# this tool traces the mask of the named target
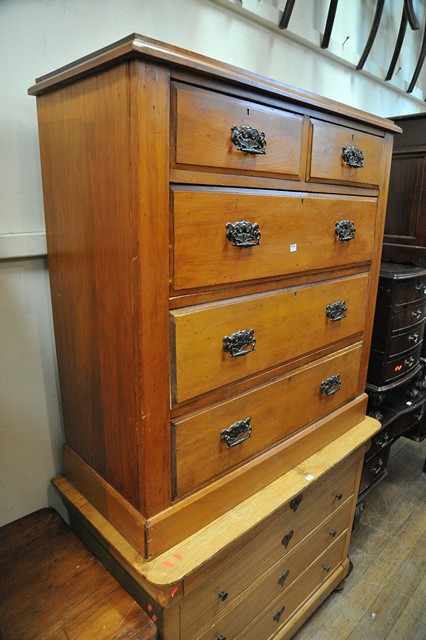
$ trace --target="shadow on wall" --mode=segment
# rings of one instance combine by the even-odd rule
[[[50,480],[60,470],[61,450],[63,440],[56,360],[53,333],[49,282],[45,258],[0,262],[0,298],[1,302],[0,325],[1,347],[0,374],[2,382],[0,386],[0,526],[49,503],[58,508],[60,503],[49,489]]]

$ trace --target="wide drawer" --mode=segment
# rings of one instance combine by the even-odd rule
[[[301,576],[281,595],[277,598],[255,619],[250,621],[238,636],[228,636],[225,640],[231,640],[235,638],[239,640],[253,640],[268,639],[282,627],[286,624],[291,616],[307,598],[317,590],[325,580],[327,580],[345,559],[346,534],[342,534],[339,539],[311,564]]]
[[[304,367],[295,372],[234,399],[180,420],[176,420],[173,427],[175,451],[176,492],[178,496],[188,492],[210,479],[230,469],[293,433],[305,425],[321,418],[356,396],[358,392],[358,376],[361,354],[361,346],[357,345]]]
[[[293,553],[277,563],[264,575],[257,580],[253,588],[243,593],[237,604],[226,611],[201,638],[205,640],[215,640],[222,637],[229,639],[236,637],[248,623],[267,608],[271,602],[284,593],[297,578],[314,562],[321,556],[324,562],[323,570],[325,579],[336,564],[329,562],[329,558],[337,558],[337,564],[343,559],[344,543],[347,537],[352,505],[350,502],[346,511],[341,512],[319,530],[304,540]],[[347,516],[345,523],[342,518],[343,513]],[[338,544],[333,544],[334,540]]]
[[[312,124],[313,129],[310,174],[310,179],[330,182],[361,183],[372,185],[379,185],[383,178],[384,161],[386,156],[383,138],[345,127],[313,119]]]
[[[352,277],[217,302],[172,311],[172,350],[173,394],[175,402],[180,402],[226,384],[280,364],[362,332],[365,324],[368,283],[368,273]]]
[[[302,157],[304,117],[282,110],[269,107],[253,102],[178,83],[174,85],[175,161],[177,165],[189,165],[215,169],[236,170],[253,174],[276,174],[295,179],[300,178],[302,173]]]
[[[207,286],[276,276],[370,261],[373,246],[376,211],[376,200],[371,198],[316,196],[303,193],[295,195],[276,191],[226,190],[176,187],[173,191],[173,283],[176,290]]]
[[[425,323],[423,322],[414,329],[399,335],[392,336],[389,343],[388,353],[390,357],[398,355],[414,347],[422,342],[424,333]]]
[[[379,285],[378,295],[382,304],[388,306],[396,307],[417,301],[424,301],[426,298],[426,277],[413,278],[397,281],[391,281],[387,278],[381,278]]]
[[[418,364],[422,348],[422,343],[421,343],[403,354],[390,358],[385,354],[372,351],[371,354],[368,372],[368,382],[377,386],[382,386],[405,375]]]
[[[425,302],[414,302],[403,307],[397,312],[392,315],[391,328],[393,332],[402,330],[406,328],[414,326],[422,322],[426,318],[425,307]],[[389,313],[388,309],[384,309],[382,314]]]
[[[320,541],[326,543],[332,529],[339,531],[351,527],[350,517],[353,496],[356,491],[355,483],[360,462],[359,456],[352,455],[332,471],[311,485],[307,490],[285,505],[252,534],[245,544],[236,549],[211,567],[206,575],[193,578],[191,584],[185,587],[185,597],[182,609],[182,626],[185,638],[196,634],[200,628],[209,625],[216,615],[222,614],[231,603],[262,574],[292,551],[307,535],[316,530]]]

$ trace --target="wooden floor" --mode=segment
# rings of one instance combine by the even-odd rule
[[[296,640],[426,640],[426,475],[422,471],[426,455],[426,442],[419,444],[401,437],[394,446],[389,465],[389,477],[366,499],[366,507],[359,527],[353,537],[351,551],[354,569],[347,581],[343,592],[333,594],[295,636]]]

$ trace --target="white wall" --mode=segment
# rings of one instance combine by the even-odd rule
[[[0,177],[0,354],[0,525],[45,505],[54,498],[48,482],[60,466],[60,446],[62,439],[48,281],[45,260],[42,256],[44,251],[42,198],[37,138],[35,99],[25,94],[35,77],[135,31],[185,47],[383,115],[416,111],[421,108],[420,103],[339,64],[212,1],[195,0],[1,0],[0,5]],[[328,3],[316,4],[311,28],[325,20],[324,8]],[[311,0],[300,0],[297,8],[310,16]],[[391,20],[389,29],[397,29],[397,22]],[[391,0],[397,5],[403,0]],[[371,16],[371,1],[367,7]],[[417,47],[418,38],[412,42]]]

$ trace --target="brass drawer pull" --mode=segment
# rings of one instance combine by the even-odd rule
[[[332,567],[329,565],[323,565],[322,567],[325,572],[328,573],[330,572]]]
[[[404,360],[404,365],[405,363],[406,367],[410,368],[415,364],[417,359],[413,356],[410,356],[410,357]]]
[[[225,591],[220,591],[218,594],[218,599],[223,602],[225,602],[227,599],[229,595],[229,593]]]
[[[260,244],[261,234],[259,224],[255,222],[250,222],[245,220],[234,222],[227,222],[225,226],[226,230],[226,237],[232,244],[234,246],[242,248],[248,248],[256,246]]]
[[[294,530],[290,530],[287,534],[284,535],[281,542],[284,547],[287,548],[294,534]]]
[[[410,334],[408,337],[408,341],[416,345],[419,340],[419,334],[415,333],[414,334]]]
[[[341,376],[337,374],[326,378],[321,381],[320,386],[320,394],[326,396],[331,396],[337,393],[342,387],[342,383]]]
[[[223,338],[223,350],[231,355],[231,357],[239,357],[244,356],[254,351],[256,346],[255,329],[243,329]]]
[[[332,528],[332,529],[329,530],[329,535],[333,538],[335,538],[337,534],[337,530]]]
[[[232,142],[236,147],[239,150],[245,153],[254,154],[266,154],[266,140],[265,133],[249,125],[242,125],[240,126],[235,126],[231,128],[231,138]]]
[[[421,318],[423,314],[422,315],[422,310],[419,309],[411,312],[411,317],[416,320],[420,319]]]
[[[303,494],[301,494],[297,496],[290,501],[290,508],[295,512],[297,511],[303,499]]]
[[[280,610],[275,613],[273,617],[273,620],[278,623],[280,620],[285,610],[285,606],[283,606]]]
[[[247,417],[234,423],[225,429],[221,431],[220,436],[221,441],[225,443],[228,448],[231,448],[240,444],[249,439],[252,433],[251,417]]]
[[[281,576],[280,576],[278,580],[278,584],[282,587],[283,587],[288,578],[290,573],[289,569],[286,569]]]
[[[342,159],[345,165],[352,168],[360,168],[364,167],[364,156],[363,151],[354,145],[347,145],[342,148]]]
[[[335,225],[335,232],[337,239],[341,242],[348,242],[355,239],[356,233],[356,229],[355,225],[352,221],[344,219],[345,220],[339,220]]]
[[[330,303],[326,305],[326,317],[332,321],[340,321],[346,317],[348,308],[347,303],[343,300],[337,300],[336,302]]]

